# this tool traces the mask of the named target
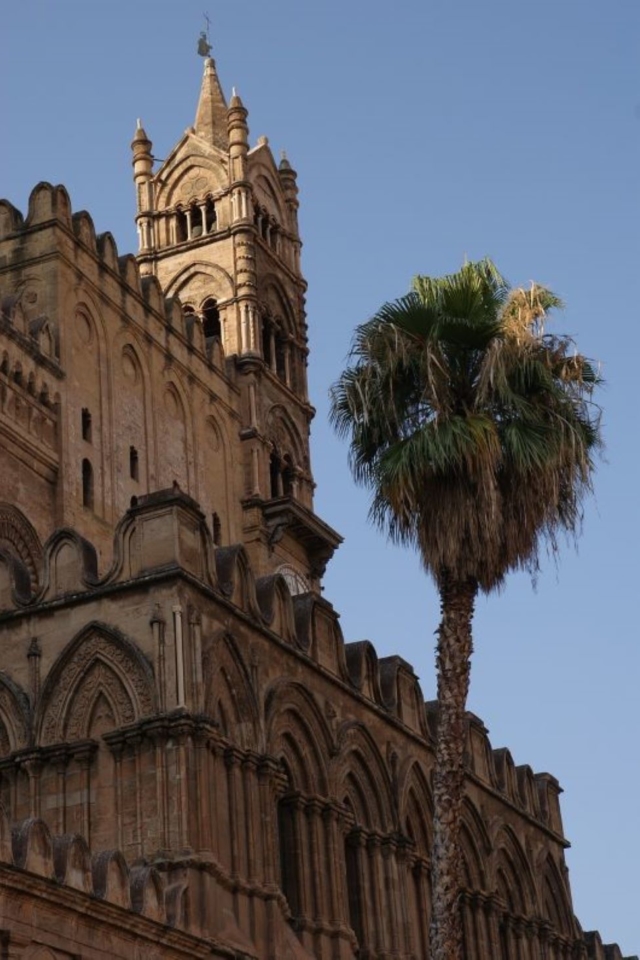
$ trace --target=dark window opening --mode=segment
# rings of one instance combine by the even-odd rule
[[[299,852],[300,839],[298,835],[296,815],[292,793],[292,783],[290,773],[285,767],[288,784],[287,790],[278,802],[277,811],[279,851],[280,857],[280,884],[282,891],[288,902],[293,918],[300,917],[302,910],[302,906],[300,893]]]
[[[270,461],[270,483],[271,497],[274,498],[281,496],[281,462],[278,455],[275,451],[271,454]]]
[[[503,921],[500,925],[499,929],[500,951],[502,960],[509,960],[509,950],[507,929]]]
[[[358,847],[359,837],[351,833],[346,839],[345,846],[345,856],[347,880],[349,922],[361,946],[364,940],[363,907],[362,902],[362,879],[360,869]]]
[[[207,341],[214,338],[221,339],[221,324],[219,311],[215,300],[209,299],[204,303],[202,314],[204,336]]]
[[[23,384],[23,374],[21,365],[18,363],[14,371],[13,377],[14,381],[17,385],[22,386]]]
[[[262,319],[262,352],[264,361],[267,366],[271,367],[272,361],[272,322],[270,316],[264,316]]]
[[[280,332],[276,337],[275,346],[275,352],[276,372],[279,378],[284,381],[286,380],[286,340]]]
[[[185,212],[181,210],[178,210],[176,218],[176,242],[180,243],[186,241],[188,238],[188,231],[187,218]]]
[[[191,234],[191,238],[195,238],[199,237],[203,234],[202,211],[194,202],[190,207]]]
[[[92,442],[92,419],[90,411],[86,408],[83,408],[81,412],[81,421],[82,439],[88,442]]]
[[[137,450],[134,446],[130,446],[129,455],[129,462],[130,478],[136,481],[139,481],[139,458]]]
[[[270,494],[272,498],[278,498],[284,496],[294,496],[295,480],[296,475],[292,457],[288,453],[282,458],[275,449],[271,454],[269,466],[270,468]]]
[[[94,505],[94,493],[93,470],[92,466],[89,460],[85,458],[82,462],[82,501],[84,507],[92,509]]]
[[[217,217],[215,207],[213,201],[209,198],[206,202],[204,211],[205,217],[205,229],[207,234],[216,230]]]
[[[264,212],[260,221],[260,230],[262,239],[266,241],[268,237],[269,227],[269,223],[268,218]]]
[[[283,463],[282,478],[282,485],[283,495],[287,496],[291,496],[293,493],[294,475],[295,476],[292,462],[290,456],[285,456]]]
[[[212,515],[212,529],[213,539],[214,545],[219,546],[221,545],[221,521],[219,516],[215,511]]]

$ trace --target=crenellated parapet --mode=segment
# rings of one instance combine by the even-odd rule
[[[130,957],[132,941],[138,942],[138,949],[153,949],[154,957],[171,960],[213,956],[230,960],[249,960],[252,954],[218,944],[205,943],[180,929],[184,909],[177,883],[167,884],[159,870],[149,864],[128,865],[120,850],[91,851],[84,837],[77,833],[53,834],[43,819],[31,818],[11,823],[0,804],[0,886],[11,888],[11,896],[3,900],[3,934],[3,946],[9,950],[8,956],[32,956],[28,949],[32,932],[36,934],[32,949],[37,950],[37,957],[44,956],[45,945],[56,950],[73,931],[77,944],[84,943],[83,956],[93,960]],[[30,920],[29,897],[37,897],[40,919],[34,932]],[[51,927],[45,919],[55,914],[55,922]]]
[[[328,673],[342,687],[431,746],[436,703],[424,703],[420,685],[410,664],[397,655],[380,659],[370,641],[345,643],[333,606],[314,593],[293,594],[282,575],[256,576],[245,548],[240,544],[218,548],[197,502],[176,487],[135,499],[116,529],[112,566],[99,576],[94,546],[72,529],[57,530],[43,546],[41,565],[36,572],[37,589],[30,588],[33,576],[19,560],[0,555],[0,618],[9,623],[33,612],[56,608],[61,600],[79,604],[94,599],[177,578],[193,586],[203,603],[208,597],[231,614],[236,611],[252,627]],[[560,785],[548,774],[534,774],[528,765],[516,767],[508,749],[492,749],[486,728],[478,718],[469,713],[467,749],[467,765],[470,775],[523,813],[561,838],[563,834],[559,803]]]
[[[0,805],[0,866],[14,866],[22,870],[48,880],[52,880],[90,897],[95,897],[162,923],[170,922],[165,906],[163,884],[160,874],[153,867],[142,865],[129,868],[121,852],[114,850],[92,854],[84,838],[78,834],[52,835],[44,819],[30,818],[10,824],[5,810]]]
[[[187,319],[176,296],[166,297],[156,277],[142,274],[137,258],[130,254],[120,255],[112,234],[107,232],[97,235],[91,214],[83,210],[73,212],[69,195],[64,187],[41,182],[33,190],[28,201],[28,213],[26,217],[6,200],[0,201],[0,244],[6,241],[8,250],[5,263],[0,270],[0,283],[4,274],[10,277],[10,268],[30,259],[30,249],[24,245],[31,238],[34,256],[42,253],[42,241],[35,241],[35,235],[46,228],[58,227],[69,233],[78,245],[95,263],[98,271],[112,276],[165,325],[181,336],[191,340],[187,333]],[[34,352],[55,364],[54,375],[62,376],[59,366],[60,358],[60,326],[58,320],[44,314],[34,316],[34,310],[29,308],[30,297],[25,297],[22,288],[15,293],[5,293],[0,306],[0,323],[6,324],[3,329],[12,331]],[[53,253],[57,250],[55,238],[51,236],[46,253]],[[11,251],[12,241],[19,241],[14,252]],[[204,347],[201,352],[206,355]]]

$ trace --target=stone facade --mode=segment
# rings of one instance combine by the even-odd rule
[[[378,658],[370,643],[344,644],[336,613],[319,591],[324,568],[341,538],[313,512],[306,375],[307,347],[295,173],[285,158],[276,166],[266,139],[249,149],[246,109],[235,93],[227,107],[212,60],[206,60],[195,122],[155,174],[150,141],[140,124],[132,144],[140,248],[138,257],[120,256],[109,233],[97,237],[87,213],[73,213],[65,188],[41,184],[32,193],[26,219],[6,201],[0,207],[0,956],[9,958],[295,958],[420,958],[427,957],[434,703],[425,704],[412,667],[399,657]],[[572,911],[557,780],[515,764],[507,750],[493,750],[481,721],[469,714],[462,901],[466,960],[622,960],[619,950],[582,931]]]

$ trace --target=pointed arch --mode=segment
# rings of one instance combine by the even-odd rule
[[[230,446],[225,421],[213,410],[209,401],[204,401],[200,407],[197,420],[204,425],[196,451],[198,459],[199,491],[199,501],[213,532],[214,524],[214,513],[219,518],[219,534],[217,546],[227,545],[235,542],[232,472],[230,468],[231,460]]]
[[[433,805],[431,792],[427,776],[418,760],[412,760],[402,779],[399,794],[400,823],[402,832],[405,832],[414,843],[416,852],[423,857],[429,856],[432,843],[432,833],[431,828]]]
[[[463,803],[463,817],[460,838],[460,844],[463,864],[462,877],[463,883],[468,890],[483,891],[487,889],[487,876],[485,864],[489,863],[492,849],[492,845],[484,823],[474,804],[466,797]]]
[[[283,405],[275,404],[270,408],[267,418],[267,434],[280,456],[290,455],[293,459],[294,463],[302,466],[305,458],[305,449],[303,441],[293,420]]]
[[[159,427],[157,457],[159,484],[161,488],[171,487],[175,481],[184,492],[190,492],[189,454],[192,447],[191,440],[191,428],[190,407],[186,396],[176,377],[163,383],[159,414]]]
[[[259,747],[260,715],[249,672],[234,637],[223,631],[213,642],[206,653],[204,667],[205,701],[205,712],[219,722],[222,732],[232,743],[246,749]]]
[[[541,885],[541,903],[543,910],[543,914],[552,924],[556,932],[570,936],[574,933],[573,913],[565,885],[559,870],[551,855],[549,853],[544,864]]]
[[[28,745],[30,725],[30,711],[28,697],[19,685],[7,674],[0,670],[0,758]]]
[[[536,885],[530,863],[522,846],[516,835],[508,825],[504,825],[494,844],[495,853],[494,858],[497,892],[503,895],[512,912],[522,916],[532,913],[538,914]]]
[[[85,627],[67,646],[58,657],[47,677],[41,694],[36,725],[41,745],[51,744],[72,738],[82,739],[87,737],[97,699],[103,694],[113,713],[116,726],[134,722],[141,717],[154,713],[156,709],[156,696],[152,667],[135,644],[117,631],[102,623],[94,622]]]
[[[340,751],[332,772],[333,792],[340,800],[348,797],[353,807],[354,811],[364,818],[360,826],[383,833],[393,828],[394,824],[392,795],[389,774],[378,748],[370,733],[363,724],[354,721],[345,723],[339,732],[339,743]]]
[[[179,203],[188,204],[191,200],[202,199],[208,194],[226,188],[228,180],[228,175],[223,162],[215,157],[202,154],[194,157],[189,141],[193,135],[187,134],[174,150],[161,169],[162,173],[156,204],[158,210],[162,210]]]
[[[189,264],[178,271],[170,280],[165,291],[165,296],[179,296],[184,301],[194,301],[198,303],[207,297],[212,297],[219,303],[231,300],[235,295],[235,284],[231,275],[223,268],[206,260],[191,260]],[[203,299],[203,290],[206,294]]]
[[[278,758],[289,759],[290,769],[295,772],[294,781],[295,788],[307,793],[327,795],[329,784],[327,768],[328,759],[333,751],[333,740],[325,719],[312,693],[299,683],[284,679],[275,682],[267,691],[265,699],[265,716],[267,751]]]
[[[29,574],[32,592],[36,592],[38,588],[42,574],[43,549],[36,530],[21,510],[8,502],[0,502],[0,548],[4,548],[25,566]]]
[[[293,335],[297,334],[296,314],[286,290],[276,274],[268,274],[262,281],[260,288],[260,298],[264,311],[280,324],[285,332]]]

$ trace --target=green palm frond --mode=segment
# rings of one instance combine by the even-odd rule
[[[582,498],[590,489],[594,452],[601,446],[599,412],[590,398],[601,379],[596,366],[577,352],[572,339],[545,334],[544,324],[549,310],[562,306],[558,297],[542,285],[512,290],[490,259],[466,263],[459,272],[440,278],[416,277],[410,294],[384,306],[355,332],[348,367],[331,389],[331,419],[338,433],[350,439],[350,463],[355,479],[373,490],[371,517],[395,539],[417,545],[425,566],[439,582],[443,571],[476,579],[487,591],[500,584],[509,568],[537,569],[539,548],[545,540],[554,550],[559,529],[575,533],[580,523]]]

